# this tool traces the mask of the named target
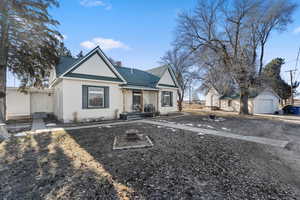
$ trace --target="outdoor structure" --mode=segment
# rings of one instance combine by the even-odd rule
[[[217,90],[215,88],[211,87],[207,92],[205,98],[205,106],[212,108],[215,107],[219,108],[220,107],[220,103],[219,99],[221,96]]]
[[[8,87],[7,90],[6,103],[7,111],[6,118],[9,119],[28,118],[34,113],[42,112],[47,113],[53,113],[54,104],[53,97],[54,91],[51,89],[41,89],[29,88],[26,94],[18,91],[18,88]]]
[[[276,111],[279,110],[279,104],[280,98],[272,89],[268,88],[264,89],[257,90],[250,90],[248,105],[249,112],[253,114],[272,114]],[[216,91],[217,90],[213,88],[208,91],[208,92],[206,96],[206,106],[212,106],[217,107],[222,110],[234,112],[238,112],[240,107],[240,97],[238,93],[229,94],[221,95]]]
[[[27,94],[18,93],[15,89],[8,89],[7,99],[8,116],[15,115],[30,115],[36,112],[46,112],[52,113],[62,122],[93,120],[98,119],[118,119],[121,113],[131,113],[158,112],[162,114],[177,111],[177,92],[179,89],[172,69],[168,66],[164,66],[145,71],[137,69],[114,66],[101,50],[98,46],[83,57],[77,59],[72,57],[62,57],[59,63],[52,71],[50,77],[50,88],[43,91],[32,90]]]

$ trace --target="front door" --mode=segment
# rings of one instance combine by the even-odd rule
[[[134,112],[141,112],[142,110],[142,104],[141,106],[142,100],[142,96],[141,91],[137,91],[139,90],[135,91],[134,89],[133,94],[133,108],[132,108]]]

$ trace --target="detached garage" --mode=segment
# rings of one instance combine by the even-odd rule
[[[248,104],[249,112],[253,114],[272,114],[276,111],[279,110],[279,104],[280,98],[272,89],[266,88],[268,89],[262,89],[260,90],[256,89],[252,89],[250,92]],[[240,97],[238,93],[227,95],[229,94],[221,95],[220,94],[219,101],[219,108],[222,110],[234,112],[238,112],[240,107]],[[206,101],[210,101],[210,97],[206,97]],[[206,102],[207,105],[211,104],[211,102]],[[210,95],[208,92],[207,96]]]
[[[279,110],[279,104],[280,98],[273,90],[268,88],[269,89],[257,90],[251,90],[250,92],[248,104],[249,112],[253,114],[272,114],[276,111]],[[220,97],[220,101],[221,107],[222,110],[238,112],[239,111],[240,103],[240,98],[239,94],[229,95],[224,95]]]

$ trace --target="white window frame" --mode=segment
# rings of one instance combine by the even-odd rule
[[[88,86],[87,91],[88,95],[87,93],[87,107],[90,108],[104,108],[105,106],[105,91],[103,87],[92,86]],[[102,97],[100,95],[100,99],[101,98],[103,98],[102,103],[102,105],[96,106],[90,105],[90,93],[93,94],[99,94],[101,95],[102,93]],[[89,90],[94,88],[94,89],[96,88],[97,90],[101,89],[101,91],[91,91]]]

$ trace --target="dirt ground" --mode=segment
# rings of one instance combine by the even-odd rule
[[[195,133],[181,130],[177,130],[140,123],[108,127],[74,130],[32,135],[22,138],[13,138],[9,141],[0,143],[0,199],[295,199],[300,198],[298,180],[289,166],[273,153],[277,149],[257,144],[225,138],[204,135],[200,136]],[[125,130],[134,128],[142,133],[149,136],[155,145],[150,148],[130,150],[112,150],[113,141],[115,136],[124,134]]]

